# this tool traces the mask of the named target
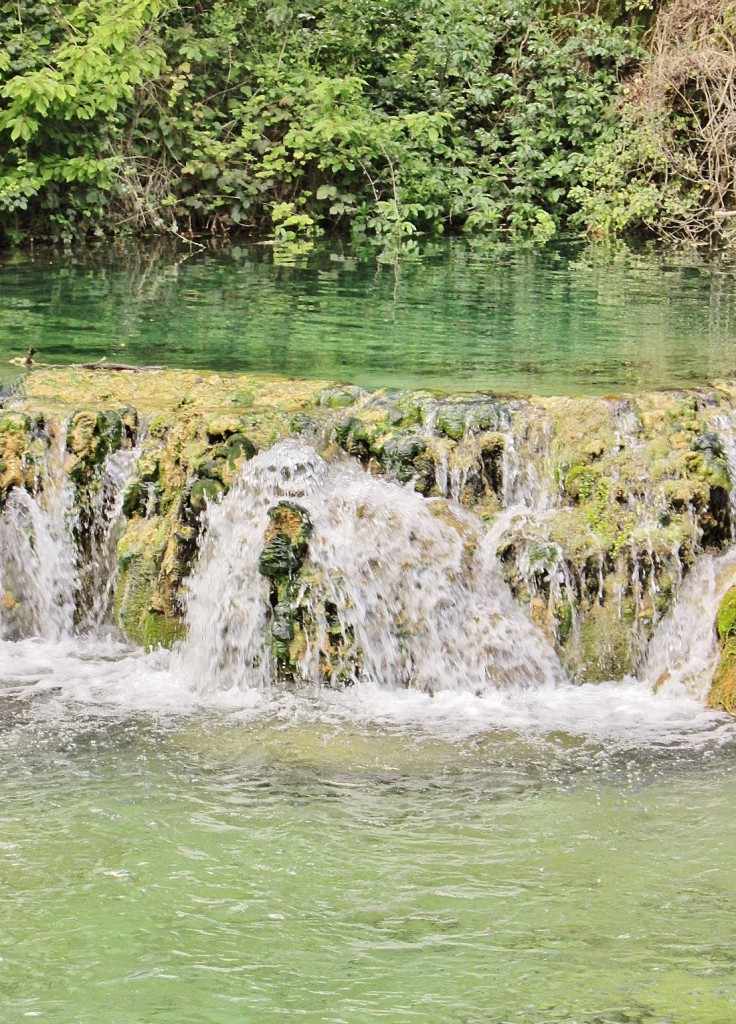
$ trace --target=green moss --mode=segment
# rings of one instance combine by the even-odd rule
[[[736,716],[736,636],[730,635],[722,647],[720,658],[707,699],[708,706],[713,709],[725,711]]]
[[[191,489],[189,497],[189,504],[193,511],[198,514],[203,512],[208,504],[220,502],[225,490],[222,483],[219,480],[206,477],[195,482]]]
[[[307,510],[295,503],[283,500],[268,510],[270,523],[265,536],[265,543],[259,559],[259,570],[261,574],[274,580],[279,580],[292,577],[302,565],[307,553],[308,542],[312,532],[312,526]]]
[[[177,629],[171,624],[181,619],[171,601],[172,586],[166,586],[163,574],[163,564],[169,541],[170,522],[159,517],[146,520],[138,518],[130,522],[118,545],[118,582],[115,595],[115,619],[128,638],[144,646],[166,645],[167,638],[174,638]]]
[[[716,624],[718,635],[720,640],[724,641],[736,635],[736,585],[728,590],[722,601],[717,613]]]
[[[556,606],[554,612],[557,623],[556,631],[558,644],[563,647],[566,645],[571,635],[575,616],[574,607],[567,595],[563,595],[562,599]]]
[[[351,386],[344,386],[342,387],[332,387],[323,389],[318,396],[318,400],[320,405],[330,409],[335,409],[349,407],[355,405],[358,400],[365,396],[366,393],[359,388]]]
[[[721,648],[720,655],[708,696],[708,706],[715,709],[724,710],[731,714],[736,714],[736,586],[732,586],[723,597],[716,616],[716,628]]]
[[[603,607],[596,605],[591,610],[581,628],[581,656],[585,679],[596,682],[622,678],[632,669],[631,655],[632,631],[623,618],[619,618],[613,607]]]
[[[564,477],[564,490],[574,501],[585,501],[593,491],[599,474],[587,466],[578,464],[571,467]]]
[[[32,422],[30,416],[23,413],[6,410],[0,411],[0,433],[23,435],[29,434],[32,428]]]
[[[177,617],[172,617],[158,611],[150,611],[144,614],[138,641],[148,650],[158,647],[170,648],[174,643],[184,638],[186,631],[183,621]]]

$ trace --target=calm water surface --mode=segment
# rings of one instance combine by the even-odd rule
[[[736,280],[734,267],[676,255],[640,255],[570,246],[549,247],[539,252],[509,247],[481,253],[458,241],[427,247],[422,259],[393,268],[376,264],[375,254],[346,249],[319,249],[299,266],[280,265],[270,248],[257,248],[159,255],[155,251],[109,250],[95,256],[7,258],[0,268],[0,364],[36,346],[41,360],[62,363],[103,358],[135,363],[271,373],[348,381],[370,387],[408,387],[574,394],[696,384],[736,375]]]

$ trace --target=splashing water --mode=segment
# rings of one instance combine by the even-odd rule
[[[671,696],[691,695],[700,701],[705,699],[718,660],[718,646],[714,622],[716,612],[726,592],[736,581],[736,547],[718,557],[703,555],[687,577],[677,600],[671,610],[662,620],[649,646],[646,659],[640,674],[642,679],[655,690]]]
[[[723,718],[701,707],[717,652],[712,622],[721,597],[736,574],[736,550],[718,558],[703,555],[686,581],[675,606],[657,629],[640,679],[583,686],[568,683],[549,643],[517,607],[500,575],[495,548],[507,523],[527,512],[522,504],[506,509],[485,536],[479,520],[447,501],[423,499],[409,488],[369,475],[349,461],[328,464],[302,441],[285,441],[252,459],[222,504],[211,507],[199,565],[190,581],[187,612],[189,635],[177,651],[147,654],[106,636],[106,614],[114,588],[113,553],[122,494],[136,451],[108,457],[94,519],[102,558],[87,580],[93,597],[83,639],[74,628],[74,596],[78,593],[72,489],[63,470],[63,437],[52,447],[42,499],[14,490],[0,519],[0,644],[3,692],[92,705],[180,712],[208,706],[319,721],[362,721],[456,735],[499,729],[533,733],[559,730],[612,742],[700,741],[725,725]],[[275,685],[279,669],[269,643],[268,582],[258,570],[271,507],[283,499],[302,505],[313,526],[298,595],[310,626],[295,678],[301,693]],[[346,647],[343,676],[325,679],[324,663],[335,616]],[[316,701],[308,693],[318,683],[358,683],[339,693],[322,688]]]
[[[338,617],[341,637],[348,643],[349,682],[366,682],[387,687],[412,686],[432,692],[441,689],[478,691],[494,685],[537,685],[559,681],[563,674],[548,642],[515,605],[492,556],[485,551],[478,522],[442,502],[427,501],[408,488],[373,477],[350,464],[327,465],[309,446],[289,439],[253,459],[221,506],[212,509],[200,564],[191,581],[188,604],[189,635],[181,659],[207,687],[261,687],[274,681],[274,663],[264,642],[269,611],[264,581],[257,568],[271,507],[281,499],[298,500],[313,522],[303,598],[314,626],[312,638],[300,658],[301,679],[316,683],[329,646],[330,614]]]
[[[71,633],[74,617],[74,582],[75,576],[74,553],[65,535],[56,533],[57,523],[36,499],[23,490],[15,488],[0,519],[0,636],[11,640],[26,636],[36,636],[55,641]]]
[[[97,633],[103,628],[109,626],[117,574],[117,542],[122,521],[122,508],[125,488],[140,452],[140,447],[119,450],[108,455],[98,471],[97,486],[91,490],[92,503],[83,522],[75,502],[75,488],[64,467],[66,458],[66,429],[64,425],[53,432],[46,460],[43,488],[36,495],[14,487],[0,516],[0,637],[11,639],[33,636],[53,640],[71,636],[77,631]]]
[[[62,429],[53,438],[47,461],[47,477],[42,500],[19,488],[14,488],[0,517],[0,637],[16,639],[22,636],[37,636],[55,641],[69,634],[73,629],[77,575],[76,557],[71,532],[71,524],[75,515],[73,486],[63,467],[66,433]]]
[[[93,499],[87,536],[89,548],[84,562],[79,568],[79,596],[83,609],[79,617],[80,630],[95,633],[110,623],[118,568],[117,544],[123,525],[123,505],[125,490],[141,452],[142,436],[134,448],[118,450],[107,455],[99,473],[99,485]]]

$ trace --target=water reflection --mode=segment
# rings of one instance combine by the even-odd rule
[[[59,362],[98,359],[345,380],[367,386],[510,390],[546,394],[605,393],[618,390],[693,385],[736,374],[736,285],[732,265],[691,255],[639,253],[562,244],[539,251],[508,246],[477,250],[457,239],[426,246],[420,259],[392,267],[377,265],[373,251],[337,246],[320,248],[300,262],[285,266],[268,247],[230,247],[192,252],[170,248],[113,248],[72,256],[12,257],[0,267],[0,364],[35,345],[43,362]]]

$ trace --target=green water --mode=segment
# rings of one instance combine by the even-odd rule
[[[535,741],[498,733],[451,741],[386,728],[288,723],[278,718],[245,723],[213,715],[165,725],[140,716],[109,719],[70,709],[57,722],[21,706],[3,716],[0,820],[0,1020],[8,1024],[34,1017],[58,1024],[263,1024],[276,1021],[450,1024],[625,1024],[730,1024],[736,1017],[736,953],[733,946],[736,771],[733,748],[610,751],[558,735]]]
[[[348,381],[370,387],[423,387],[451,390],[483,389],[558,394],[604,393],[621,390],[697,384],[736,374],[736,279],[733,266],[673,254],[647,255],[563,246],[534,251],[509,247],[478,253],[459,241],[426,247],[422,259],[395,267],[378,266],[374,253],[341,248],[319,249],[299,266],[282,265],[268,247],[157,254],[155,250],[110,250],[78,256],[7,257],[0,269],[0,365],[36,346],[41,361],[62,363],[103,358],[121,362],[271,373]]]
[[[390,693],[298,697],[249,715],[249,694],[238,711],[201,707],[164,664],[114,649],[96,655],[74,638],[57,645],[4,643],[0,657],[0,1024],[37,1019],[55,1024],[376,1024],[732,1024],[736,1020],[735,857],[736,750],[734,726],[689,702],[668,701],[635,683],[486,695],[408,695],[422,705],[414,719],[386,713]],[[576,248],[485,253],[450,243],[394,270],[353,252],[322,250],[300,266],[280,266],[267,250],[168,255],[131,251],[80,258],[16,259],[0,267],[0,365],[34,345],[47,363],[99,359],[343,379],[367,385],[584,393],[698,383],[735,373],[736,290],[731,268],[672,256],[606,255]]]

